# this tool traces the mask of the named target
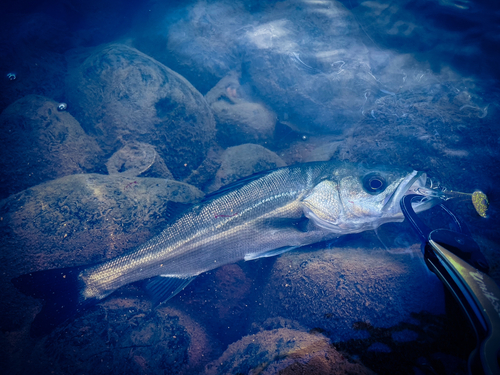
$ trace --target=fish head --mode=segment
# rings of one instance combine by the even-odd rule
[[[314,222],[317,226],[339,234],[356,233],[376,228],[382,224],[389,222],[400,222],[405,219],[400,207],[400,199],[407,194],[422,194],[427,180],[426,174],[420,171],[386,168],[374,168],[354,167],[350,166],[338,168],[327,173],[306,195],[302,201],[305,216]],[[417,213],[430,208],[441,200],[436,196],[428,196],[418,202],[413,203],[413,208]]]

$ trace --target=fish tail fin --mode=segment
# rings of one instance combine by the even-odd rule
[[[12,279],[14,286],[24,294],[36,298],[45,300],[42,310],[37,315],[32,323],[30,333],[34,337],[40,337],[50,333],[60,324],[75,314],[98,301],[95,299],[85,299],[81,293],[85,286],[83,282],[79,277],[80,272],[87,267],[71,267],[65,268],[40,271],[28,273]]]

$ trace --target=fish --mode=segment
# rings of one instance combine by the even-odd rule
[[[399,202],[403,195],[425,191],[426,173],[414,170],[383,167],[369,167],[333,161],[307,163],[261,172],[230,184],[207,196],[199,203],[192,206],[166,226],[160,234],[112,259],[97,264],[32,272],[12,279],[13,284],[24,294],[46,300],[42,309],[31,324],[31,336],[45,336],[67,319],[104,299],[120,287],[140,281],[156,303],[163,303],[181,291],[198,275],[221,266],[243,260],[251,260],[278,255],[299,247],[335,238],[343,235],[375,229],[384,223],[404,221]],[[433,206],[439,198],[431,197],[414,203],[414,211],[420,212]]]

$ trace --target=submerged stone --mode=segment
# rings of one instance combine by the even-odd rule
[[[286,253],[276,260],[270,279],[262,294],[262,320],[272,316],[279,316],[290,319],[294,319],[306,327],[319,329],[326,332],[335,341],[344,341],[354,338],[366,338],[366,331],[355,328],[358,323],[368,323],[377,327],[390,327],[410,318],[412,313],[423,311],[439,314],[444,312],[444,301],[443,288],[439,280],[426,269],[418,253],[397,255],[388,253],[384,250],[367,250],[352,248],[341,248],[334,250],[320,250],[304,253],[296,252]]]
[[[18,100],[5,109],[0,116],[0,125],[2,129],[2,135],[0,139],[0,198],[4,198],[11,194],[17,193],[29,187],[54,179],[73,174],[88,172],[95,170],[100,162],[101,150],[94,139],[85,134],[77,120],[68,112],[59,112],[57,108],[59,103],[39,95],[30,95]]]
[[[256,143],[263,144],[272,140],[276,122],[276,115],[271,111],[262,103],[257,101],[248,93],[249,88],[241,85],[240,82],[241,75],[237,72],[232,72],[225,77],[213,88],[207,93],[205,97],[211,108],[214,114],[217,125],[217,140],[220,145],[224,147],[247,143]]]
[[[150,57],[133,48],[119,44],[101,45],[90,52],[73,51],[69,56],[70,68],[66,84],[70,106],[75,110],[76,116],[88,133],[93,134],[102,148],[107,154],[111,154],[127,143],[135,141],[151,144],[161,156],[176,179],[180,179],[186,177],[201,164],[206,155],[215,131],[215,123],[209,107],[202,95],[183,77]]]
[[[201,326],[180,311],[165,307],[153,308],[151,303],[132,296],[111,298],[58,328],[43,341],[39,342],[26,367],[30,369],[30,362],[34,364],[34,372],[43,365],[50,366],[52,374],[151,374],[166,373],[170,374],[191,373],[198,373],[206,362],[203,356],[207,356],[212,352],[211,342]]]
[[[240,53],[237,41],[252,21],[252,16],[248,9],[254,5],[247,2],[238,2],[230,0],[221,1],[196,1],[172,11],[170,2],[150,4],[157,16],[152,20],[153,26],[138,31],[133,42],[134,47],[149,55],[178,72],[191,81],[196,88],[205,95],[212,87],[230,71],[240,66]]]
[[[229,346],[220,358],[208,364],[205,369],[205,375],[228,374],[262,374],[269,375],[278,373],[283,374],[373,374],[359,363],[352,363],[330,346],[329,340],[321,334],[312,334],[290,329],[282,328],[269,331],[265,331],[252,335],[246,336]]]
[[[360,30],[352,14],[339,2],[313,3],[309,5],[296,1],[292,1],[285,4],[277,3],[265,10],[259,19],[258,24],[247,28],[245,34],[240,43],[245,50],[243,65],[243,79],[252,82],[256,92],[276,113],[280,121],[295,130],[311,134],[340,133],[362,118],[362,108],[367,99],[367,92],[376,90],[378,84],[371,74],[367,48],[361,43]],[[298,7],[304,7],[303,11],[297,12]]]
[[[163,160],[157,152],[154,146],[145,143],[137,142],[132,142],[127,144],[119,150],[113,154],[106,164],[109,175],[120,175],[126,177],[134,177],[138,176],[145,177],[152,177],[173,179],[172,175],[165,164]]]
[[[22,296],[9,281],[14,277],[31,271],[91,264],[115,257],[158,234],[164,228],[172,213],[184,204],[195,202],[203,197],[203,193],[194,187],[183,183],[165,179],[115,176],[92,174],[80,174],[65,177],[27,189],[0,202],[0,231],[3,240],[2,249],[3,261],[0,265],[0,281],[4,295],[10,296],[2,301],[11,301],[9,306],[1,306],[1,328],[8,331],[17,328],[31,319],[32,299]]]
[[[286,166],[285,162],[277,155],[273,152],[259,145],[253,144],[245,144],[229,148],[221,155],[221,165],[216,174],[214,182],[207,190],[214,191],[225,185],[258,172]]]

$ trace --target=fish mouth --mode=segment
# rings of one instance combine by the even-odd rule
[[[443,199],[444,194],[439,191],[426,187],[427,177],[426,172],[414,171],[404,178],[393,193],[386,200],[382,209],[382,211],[389,211],[391,207],[395,207],[399,210],[399,201],[406,195],[411,194],[415,194],[423,196],[423,199],[412,203],[412,208],[418,213],[428,209],[439,203],[441,199]]]

